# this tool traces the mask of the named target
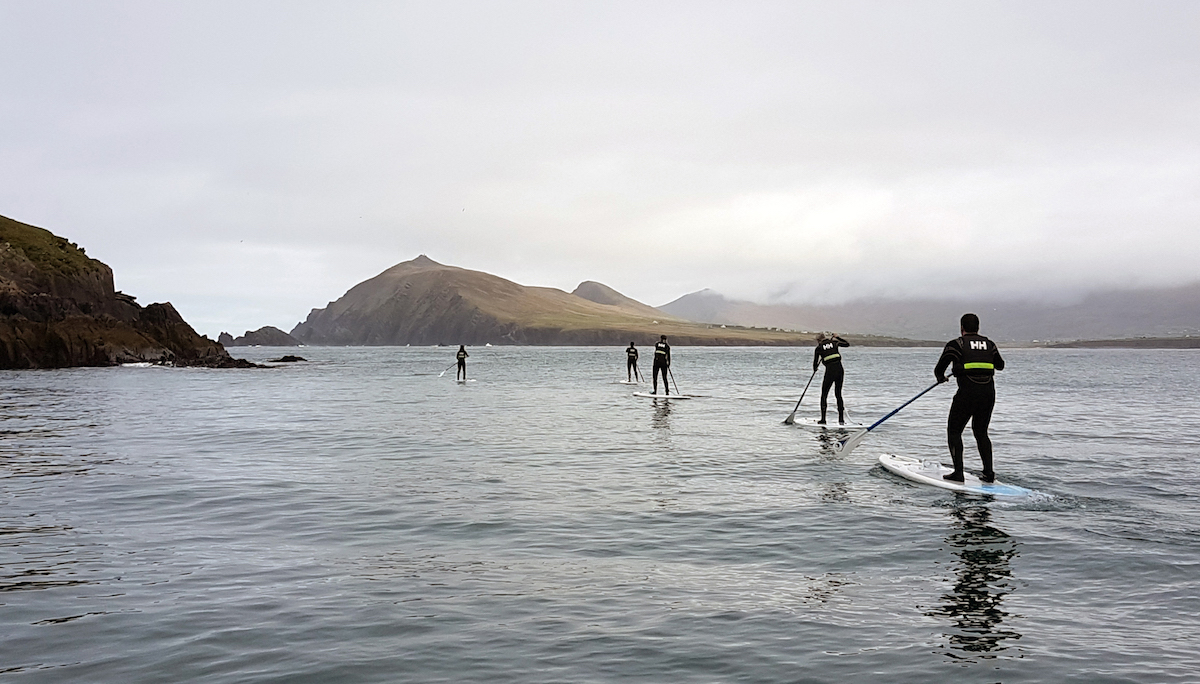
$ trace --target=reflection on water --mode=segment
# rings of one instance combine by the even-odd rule
[[[818,452],[824,456],[834,456],[839,454],[835,449],[835,445],[840,439],[845,439],[849,432],[847,428],[828,428],[818,430],[816,434],[816,440],[818,444]]]
[[[664,399],[653,399],[654,413],[651,423],[653,428],[670,430],[669,418],[672,411],[672,401]]]
[[[827,482],[820,485],[820,500],[825,503],[850,503],[851,501],[849,486],[847,482]]]
[[[1020,638],[1020,634],[1002,626],[1010,614],[1002,608],[1003,598],[1014,589],[1010,561],[1017,556],[1016,543],[1004,532],[991,525],[989,508],[985,505],[968,505],[964,503],[950,509],[955,520],[952,532],[945,541],[958,561],[955,568],[956,576],[952,591],[942,596],[942,604],[925,615],[949,617],[952,631],[947,633],[950,648],[970,656],[989,657],[1006,648],[1003,641]],[[962,653],[947,653],[956,657],[963,657]]]

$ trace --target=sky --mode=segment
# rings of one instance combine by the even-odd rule
[[[117,287],[144,302],[171,301],[197,330],[210,336],[272,325],[287,330],[359,282],[422,253],[437,261],[566,291],[594,279],[654,306],[704,288],[764,303],[838,303],[862,297],[1013,298],[1068,301],[1096,290],[1177,285],[1200,281],[1200,2],[743,2],[185,2],[0,0],[0,214],[64,235],[113,268]]]

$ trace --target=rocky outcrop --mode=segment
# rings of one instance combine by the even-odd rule
[[[234,338],[227,332],[221,332],[217,340],[226,347],[233,346],[301,346],[301,342],[287,333],[272,326],[265,326],[257,330],[247,332],[242,336]]]
[[[222,345],[197,334],[168,302],[141,307],[132,296],[115,291],[110,267],[87,256],[82,248],[43,229],[0,216],[0,368],[56,368],[78,366],[104,366],[132,362],[151,362],[177,365],[223,367],[254,366],[248,362],[231,358]]]

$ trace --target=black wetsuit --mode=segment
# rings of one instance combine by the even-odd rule
[[[962,433],[968,421],[971,423],[983,466],[983,480],[988,481],[994,478],[992,445],[987,432],[995,401],[994,371],[1004,370],[1005,364],[996,345],[989,339],[975,333],[968,333],[947,343],[933,372],[939,381],[945,381],[945,370],[952,364],[958,387],[951,406],[947,423],[948,446],[953,460],[954,474],[961,478],[964,466]]]
[[[658,374],[662,374],[666,394],[669,394],[670,387],[669,382],[668,372],[670,364],[670,345],[661,341],[655,344],[654,360],[652,369],[653,393],[657,394]]]
[[[630,381],[636,379],[637,373],[637,361],[639,354],[638,350],[632,345],[626,349],[627,357],[627,376]]]
[[[830,388],[833,387],[838,409],[839,423],[844,423],[844,404],[842,394],[842,388],[844,377],[844,370],[841,360],[839,347],[848,347],[849,343],[836,335],[831,338],[818,343],[814,352],[813,370],[816,371],[823,361],[826,369],[824,375],[820,400],[821,414],[821,422],[825,423],[827,410],[827,399]]]
[[[457,364],[456,378],[459,378],[460,374],[462,380],[467,380],[466,371],[466,358],[470,355],[464,350],[458,351],[456,356]]]

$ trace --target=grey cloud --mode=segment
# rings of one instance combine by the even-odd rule
[[[1198,247],[1200,55],[1195,40],[1200,10],[1192,3],[121,3],[5,3],[0,13],[0,150],[0,213],[66,234],[115,267],[120,285],[146,299],[171,299],[204,332],[290,325],[355,283],[418,253],[527,282],[571,289],[580,279],[598,279],[646,302],[661,303],[702,286],[763,300],[824,301],[860,296],[1007,293],[1061,298],[1115,285],[1174,284],[1192,279]]]

